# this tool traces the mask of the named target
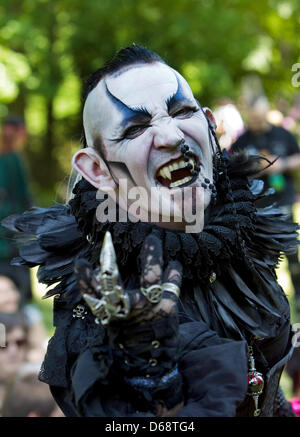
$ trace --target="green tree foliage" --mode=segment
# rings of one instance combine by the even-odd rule
[[[300,5],[298,0],[264,0],[252,2],[241,0],[127,0],[21,0],[2,0],[0,7],[0,121],[9,111],[25,115],[31,139],[26,150],[39,204],[49,204],[55,196],[59,201],[64,189],[65,178],[70,170],[72,153],[78,148],[81,134],[81,97],[82,83],[89,74],[98,68],[119,49],[135,42],[155,50],[188,79],[197,97],[206,105],[212,105],[220,98],[225,96],[236,99],[239,94],[241,80],[249,73],[256,73],[262,78],[265,89],[271,101],[282,98],[291,102],[297,90],[291,86],[292,65],[300,60],[299,22],[300,18]]]

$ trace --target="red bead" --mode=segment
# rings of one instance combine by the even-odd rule
[[[256,372],[250,372],[248,375],[248,390],[250,393],[251,394],[257,394],[257,395],[261,393],[264,387],[264,381],[263,376],[261,373],[254,371]]]

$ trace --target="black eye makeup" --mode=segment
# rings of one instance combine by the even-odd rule
[[[173,117],[174,118],[184,119],[192,117],[194,113],[198,112],[200,108],[196,107],[184,106],[186,107],[179,108],[176,110],[171,111],[169,115]]]
[[[136,126],[131,126],[125,130],[125,131],[121,139],[133,139],[141,135],[149,126],[150,125],[134,125]]]

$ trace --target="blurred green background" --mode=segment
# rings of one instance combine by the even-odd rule
[[[28,126],[29,140],[25,151],[36,201],[40,206],[47,206],[64,197],[72,154],[79,146],[81,134],[81,85],[88,75],[99,67],[119,49],[135,42],[155,50],[188,79],[195,94],[203,104],[212,106],[224,96],[237,100],[240,92],[240,84],[245,76],[254,73],[258,75],[272,104],[287,107],[292,104],[299,89],[292,86],[292,65],[300,61],[300,4],[298,0],[265,0],[250,2],[242,0],[138,0],[55,0],[0,0],[0,122],[10,113],[24,115]]]

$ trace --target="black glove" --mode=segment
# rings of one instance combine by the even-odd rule
[[[178,323],[177,304],[182,277],[182,266],[176,261],[171,262],[163,272],[162,246],[161,242],[154,234],[150,234],[145,241],[140,255],[141,275],[139,290],[124,290],[121,285],[112,244],[110,238],[103,245],[100,258],[101,264],[100,268],[92,269],[91,265],[84,260],[78,260],[75,269],[83,297],[95,316],[98,323],[102,323],[106,327],[114,358],[114,366],[123,376],[124,381],[148,409],[157,410],[157,405],[163,406],[163,410],[170,410],[183,401],[182,388],[182,379],[177,367],[179,352]]]

